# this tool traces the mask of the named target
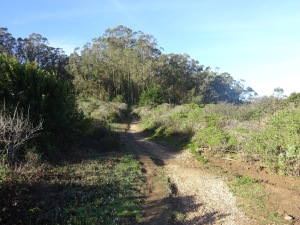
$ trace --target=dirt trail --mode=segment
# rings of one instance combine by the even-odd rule
[[[144,166],[147,178],[152,177],[152,181],[148,184],[151,191],[148,192],[144,208],[145,210],[145,224],[175,224],[174,220],[170,219],[170,208],[180,211],[185,215],[180,222],[180,224],[192,225],[199,224],[255,224],[255,222],[249,220],[241,210],[237,207],[235,198],[222,179],[206,172],[200,169],[199,161],[198,163],[187,150],[179,153],[175,153],[156,143],[149,141],[142,135],[141,130],[136,123],[132,123],[131,126],[126,128],[122,135],[123,140],[127,143],[138,153],[140,160]],[[157,167],[162,167],[168,177],[172,191],[172,195],[171,202],[169,195],[157,177]]]

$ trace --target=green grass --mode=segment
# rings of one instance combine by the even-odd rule
[[[263,203],[264,202],[264,198],[266,198],[266,192],[263,187],[258,181],[257,179],[251,177],[245,176],[232,176],[230,180],[229,185],[230,189],[238,196],[242,198],[247,200],[248,204],[248,208],[252,209],[254,211],[258,211],[263,212],[261,211],[267,210],[266,209]]]
[[[133,224],[142,217],[142,212],[139,204],[143,199],[141,191],[144,180],[140,165],[133,155],[128,152],[103,154],[92,152],[82,153],[83,160],[80,162],[53,166],[47,165],[36,170],[28,171],[23,170],[14,172],[13,179],[8,179],[0,181],[0,223],[9,224]]]

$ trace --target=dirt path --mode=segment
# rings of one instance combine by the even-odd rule
[[[148,190],[146,201],[144,205],[145,215],[145,220],[144,224],[184,224],[188,225],[203,224],[255,224],[255,222],[249,220],[241,210],[237,207],[235,198],[228,188],[223,180],[200,169],[199,163],[191,155],[188,151],[177,153],[172,152],[160,145],[149,141],[142,135],[141,130],[136,123],[132,123],[130,127],[125,128],[126,132],[122,132],[122,138],[133,149],[137,152],[145,170],[146,177],[148,177]],[[168,176],[172,194],[167,191],[161,176]],[[170,216],[171,210],[181,212],[176,215]],[[174,219],[176,216],[180,218],[180,222]],[[163,170],[164,175],[158,174]]]

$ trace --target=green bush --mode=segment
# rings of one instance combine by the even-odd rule
[[[141,118],[141,122],[144,128],[152,132],[152,138],[164,138],[167,140],[180,140],[180,136],[189,138],[184,138],[185,144],[190,144],[197,148],[203,148],[214,154],[235,153],[246,160],[260,161],[270,168],[282,174],[300,175],[300,108],[295,104],[291,106],[290,103],[296,103],[299,95],[293,95],[289,101],[275,98],[276,97],[265,97],[258,99],[251,103],[236,105],[226,103],[210,104],[203,107],[193,104],[189,104],[176,106],[168,104],[163,104],[156,107],[142,107],[134,110]]]
[[[282,174],[287,174],[300,175],[300,131],[300,108],[296,108],[291,110],[287,109],[280,111],[274,115],[270,116],[267,121],[264,129],[259,132],[253,132],[249,138],[243,143],[243,150],[249,152],[253,154],[257,154],[267,166]]]
[[[83,112],[85,116],[101,121],[114,122],[119,122],[123,121],[126,117],[127,111],[128,111],[128,107],[126,103],[116,102],[107,102],[98,100],[94,98],[89,98],[87,99],[79,99],[78,102],[79,109]]]
[[[300,106],[300,93],[292,92],[294,93],[291,93],[289,97],[285,100],[288,104],[292,104],[290,103],[297,105],[295,106]]]
[[[206,128],[205,128],[194,135],[192,141],[197,143],[198,146],[204,148],[208,148],[212,150],[212,152],[217,153],[217,151],[222,151],[220,152],[229,151],[233,151],[234,147],[237,143],[236,139],[232,137],[226,132],[225,132],[216,126],[210,126]]]
[[[24,109],[24,114],[29,107],[30,119],[35,125],[43,118],[43,135],[40,136],[39,144],[43,145],[42,151],[45,151],[49,148],[46,146],[55,146],[61,149],[67,149],[68,145],[74,140],[83,122],[83,115],[78,112],[75,95],[70,83],[65,83],[55,79],[54,75],[48,73],[40,69],[36,63],[31,63],[21,64],[16,59],[4,54],[0,54],[0,105],[5,104],[8,111],[13,111],[17,104],[20,109]]]
[[[161,88],[157,85],[154,84],[149,86],[141,93],[139,103],[140,106],[156,106],[162,103],[163,103],[163,92]]]

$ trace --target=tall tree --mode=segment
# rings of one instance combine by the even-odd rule
[[[81,95],[88,96],[95,96],[103,100],[111,100],[120,95],[130,104],[137,104],[141,93],[146,90],[149,85],[158,85],[160,89],[164,91],[164,101],[171,103],[178,104],[190,102],[203,103],[212,103],[223,101],[237,103],[247,96],[251,92],[251,88],[244,88],[243,84],[239,81],[234,80],[232,76],[228,73],[219,74],[211,71],[209,67],[206,68],[197,61],[192,59],[186,54],[162,54],[160,49],[157,45],[156,39],[152,36],[139,31],[135,32],[128,28],[123,26],[119,26],[115,28],[106,30],[103,36],[93,39],[93,43],[88,43],[84,45],[81,51],[78,50],[71,54],[69,62],[69,70],[74,77],[74,84],[76,89]]]
[[[9,33],[7,28],[0,27],[0,54],[5,52],[9,54],[9,55],[13,55],[15,54],[16,42],[15,38]]]
[[[113,29],[108,29],[103,36],[94,39],[92,44],[86,43],[80,53],[75,52],[70,56],[69,67],[71,72],[74,76],[74,83],[77,90],[83,95],[87,95],[91,94],[105,100],[111,100],[121,94],[129,104],[137,104],[141,92],[147,85],[151,83],[154,76],[154,63],[160,54],[156,41],[151,35],[147,35],[141,32],[134,32],[128,28],[123,26],[119,26]],[[88,85],[89,90],[85,90]]]
[[[66,69],[69,61],[68,57],[61,48],[56,48],[49,46],[48,40],[40,34],[33,33],[27,38],[17,38],[17,40],[9,33],[7,28],[0,28],[0,53],[6,53],[17,58],[19,62],[23,63],[30,62],[36,62],[39,66],[41,68],[55,75],[56,79],[65,81],[73,79]]]
[[[161,55],[159,59],[159,63],[157,69],[157,81],[161,86],[165,93],[165,100],[170,103],[178,104],[187,102],[195,93],[192,93],[197,82],[197,78],[201,76],[202,66],[198,64],[200,62],[190,59],[189,55],[185,54],[182,55],[178,54],[169,54],[167,55]]]
[[[67,72],[66,67],[68,63],[68,57],[61,48],[56,48],[49,46],[48,40],[44,37],[39,34],[33,33],[29,37],[24,39],[18,37],[17,44],[17,53],[16,55],[20,62],[36,62],[39,66],[41,68],[45,70],[54,74],[58,80],[67,80],[71,79],[71,75]]]

